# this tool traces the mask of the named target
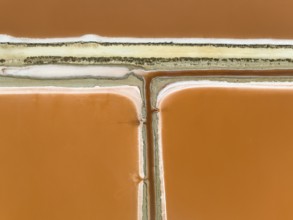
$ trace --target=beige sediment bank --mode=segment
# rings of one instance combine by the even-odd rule
[[[56,39],[24,39],[14,38],[3,35],[0,39],[0,61],[2,65],[11,66],[33,65],[44,64],[70,64],[93,65],[118,65],[127,66],[131,69],[141,68],[147,70],[181,70],[204,69],[268,69],[273,68],[284,69],[292,67],[293,44],[291,40],[272,40],[268,39],[246,40],[220,39],[157,39],[115,38],[107,38],[95,36],[85,36],[80,38]]]

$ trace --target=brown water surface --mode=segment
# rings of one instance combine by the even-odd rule
[[[162,139],[166,192],[166,200],[168,220],[189,219],[214,220],[274,220],[278,219],[289,220],[293,218],[292,208],[293,204],[293,178],[292,174],[293,166],[293,138],[292,134],[293,126],[293,89],[283,89],[279,90],[271,89],[223,88],[194,88],[179,91],[165,98],[160,107],[160,114],[162,122]]]
[[[133,220],[137,219],[138,171],[138,125],[136,109],[128,98],[112,94],[0,94],[0,219],[7,220],[70,220],[117,219]]]
[[[1,0],[0,5],[1,9],[0,22],[0,33],[23,37],[60,37],[77,36],[85,34],[96,34],[106,36],[156,37],[183,37],[236,38],[293,38],[292,10],[293,6],[293,1],[289,0],[180,0],[77,0],[73,1],[67,0]]]

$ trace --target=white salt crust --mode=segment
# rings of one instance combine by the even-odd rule
[[[161,109],[161,106],[165,98],[177,92],[189,89],[204,88],[237,88],[258,89],[273,89],[277,90],[284,89],[293,89],[293,82],[264,82],[266,81],[260,82],[249,82],[245,83],[237,82],[235,83],[233,82],[221,81],[201,80],[195,81],[188,81],[178,82],[172,83],[168,85],[159,92],[156,103],[156,108]],[[167,220],[166,194],[165,190],[164,165],[163,159],[162,136],[162,122],[160,119],[160,110],[158,116],[158,128],[157,132],[158,140],[159,167],[159,176],[161,183],[160,187],[161,193],[161,211],[163,220]]]
[[[91,34],[76,37],[60,38],[19,38],[8,35],[0,35],[0,43],[4,43],[8,42],[13,43],[47,43],[84,42],[97,42],[130,43],[171,43],[169,42],[178,43],[205,44],[248,44],[246,45],[253,44],[267,44],[288,45],[293,45],[293,40],[287,39],[237,39],[221,38],[223,39],[215,38],[145,38],[123,37],[107,37]]]
[[[119,77],[123,77],[131,71],[127,67],[109,66],[86,66],[52,65],[34,65],[36,66],[12,67],[0,67],[0,76],[28,77],[43,79],[47,79],[76,78],[85,78],[89,77],[93,78],[102,77],[112,77],[114,78]]]
[[[293,82],[264,82],[266,81],[258,82],[248,82],[246,83],[219,81],[203,80],[200,80],[196,81],[191,81],[177,82],[170,84],[164,88],[160,91],[157,98],[156,107],[160,106],[162,101],[168,96],[178,91],[181,91],[186,89],[195,88],[220,88],[218,87],[225,88],[243,88],[264,89],[292,89],[293,87]]]

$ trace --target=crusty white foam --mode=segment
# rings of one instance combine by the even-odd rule
[[[293,45],[293,40],[285,39],[234,39],[224,38],[220,39],[212,38],[145,38],[123,37],[105,37],[97,35],[91,34],[81,36],[77,37],[57,38],[19,38],[7,35],[0,35],[0,43],[10,42],[13,43],[42,43],[79,42],[101,42],[132,43],[180,43],[203,44],[244,44],[242,45],[249,44],[266,44],[289,45]]]
[[[42,79],[53,78],[57,79],[60,78],[85,78],[89,77],[93,78],[102,77],[123,77],[131,71],[127,67],[111,66],[80,66],[58,65],[37,65],[35,66],[13,67],[0,67],[0,76],[6,76],[25,77],[38,78]]]
[[[195,88],[217,88],[221,87],[226,88],[245,88],[274,89],[286,89],[290,88],[293,89],[293,82],[264,82],[266,81],[258,82],[236,82],[218,81],[204,80],[201,80],[197,81],[192,81],[176,82],[169,85],[162,89],[158,95],[156,105],[158,107],[160,106],[162,101],[168,96],[178,91],[181,91],[186,89]]]

